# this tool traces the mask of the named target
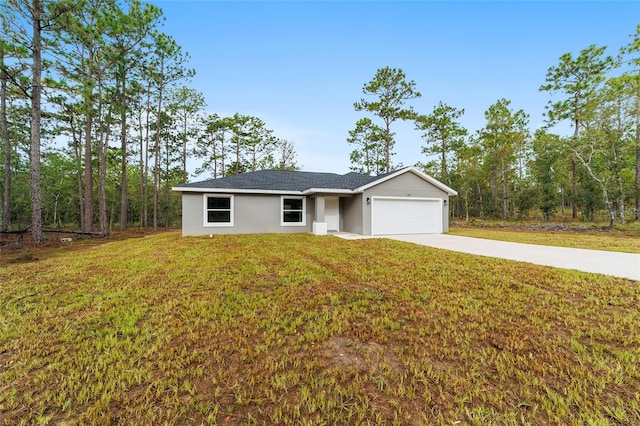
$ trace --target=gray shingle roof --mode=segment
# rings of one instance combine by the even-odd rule
[[[345,190],[352,190],[380,179],[387,175],[370,176],[353,172],[342,175],[331,173],[324,173],[293,171],[267,170],[258,171],[229,176],[222,178],[184,184],[173,188],[178,191],[182,188],[225,189],[289,191],[303,191],[313,188]]]

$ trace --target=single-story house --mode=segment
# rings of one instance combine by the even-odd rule
[[[348,232],[367,236],[376,235],[430,233],[448,232],[448,198],[457,192],[414,167],[407,167],[396,171],[376,176],[370,176],[353,172],[342,175],[336,174],[293,171],[263,170],[177,186],[172,189],[182,193],[182,236],[218,234],[255,233],[282,233],[311,232],[321,236],[329,232]]]

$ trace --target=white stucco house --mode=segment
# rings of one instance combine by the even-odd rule
[[[450,196],[457,195],[456,191],[414,167],[408,167],[381,175],[372,176],[356,173],[339,174],[292,171],[263,170],[177,186],[172,190],[182,192],[182,236],[246,233],[282,233],[311,232],[321,236],[329,232],[348,232],[367,236],[380,235],[426,233],[440,233],[448,231],[448,201]]]

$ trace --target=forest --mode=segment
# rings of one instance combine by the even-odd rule
[[[277,136],[261,118],[239,113],[227,117],[208,112],[204,94],[188,86],[196,70],[189,68],[189,55],[170,35],[162,32],[163,14],[159,7],[134,0],[7,0],[0,4],[0,127],[1,157],[0,233],[29,230],[33,242],[43,241],[45,229],[72,229],[103,234],[132,227],[173,227],[180,223],[180,196],[170,188],[194,177],[211,178],[261,169],[298,169],[294,142]],[[460,193],[451,202],[451,214],[457,218],[497,218],[507,220],[539,217],[547,221],[557,217],[589,221],[605,218],[609,225],[639,218],[640,203],[640,25],[626,44],[609,57],[605,47],[589,46],[577,54],[561,53],[557,64],[551,64],[539,89],[550,94],[545,128],[531,129],[526,111],[512,109],[509,99],[500,99],[485,111],[486,126],[472,133],[459,123],[465,109],[440,102],[430,113],[419,113],[410,106],[411,99],[421,96],[413,79],[409,81],[401,69],[382,67],[363,88],[364,98],[354,103],[355,110],[367,113],[344,138],[353,149],[350,157],[353,170],[371,174],[383,173],[401,165],[393,164],[394,121],[412,121],[424,140],[423,155],[415,164]],[[553,125],[570,120],[575,130],[569,137],[552,133]],[[187,167],[188,158],[197,158],[201,166],[192,174]]]
[[[378,120],[378,125],[368,116],[357,121],[347,140],[354,148],[350,155],[353,170],[365,173],[385,173],[395,168],[392,162],[395,141],[391,126],[394,121],[413,121],[423,140],[422,152],[426,159],[416,163],[426,172],[459,192],[450,209],[453,217],[467,220],[471,217],[522,220],[533,216],[548,221],[555,217],[593,222],[604,219],[610,227],[629,219],[638,220],[640,209],[640,24],[627,46],[621,46],[616,56],[605,56],[606,47],[590,45],[575,55],[568,53],[560,55],[558,64],[550,66],[539,90],[549,94],[544,127],[534,130],[529,127],[529,115],[523,110],[514,110],[509,99],[501,98],[486,110],[484,127],[472,133],[459,122],[465,110],[439,102],[429,114],[421,114],[406,103],[421,96],[414,81],[409,81],[402,70],[388,67],[379,69],[372,80],[363,87],[364,98],[354,104],[355,111],[364,111]],[[573,134],[566,136],[554,134],[553,127],[566,120],[572,124]]]

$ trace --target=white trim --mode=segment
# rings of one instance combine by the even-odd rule
[[[380,179],[355,189],[353,191],[359,192],[363,192],[363,191],[387,181],[407,172],[411,172],[415,174],[419,177],[451,195],[458,195],[457,191],[456,191],[439,181],[414,167],[407,167],[384,177]]]
[[[203,227],[234,227],[234,195],[230,194],[221,194],[203,193]],[[208,212],[207,199],[210,197],[214,197],[218,196],[217,198],[230,198],[230,222],[208,222]]]
[[[384,200],[405,200],[426,201],[443,201],[443,199],[438,197],[417,197],[397,196],[373,196],[369,197],[372,201],[377,199]]]
[[[349,194],[349,195],[358,193],[353,190],[345,189],[322,188],[311,188],[304,190],[303,193],[308,195],[317,193],[336,194]]]
[[[281,195],[281,201],[280,205],[281,209],[280,217],[281,221],[281,226],[306,226],[306,215],[307,211],[306,206],[306,196],[293,196]],[[284,199],[302,199],[302,222],[284,222]]]
[[[185,187],[172,187],[172,191],[187,192],[191,192],[213,194],[259,194],[282,195],[304,195],[304,193],[299,191],[291,191],[271,190],[249,189],[238,189],[216,188],[207,188]]]

